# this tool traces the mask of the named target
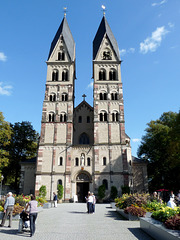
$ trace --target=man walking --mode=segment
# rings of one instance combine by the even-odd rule
[[[7,227],[11,227],[12,223],[12,215],[14,207],[15,201],[14,197],[12,196],[12,192],[9,192],[7,195],[7,196],[4,207],[4,215],[2,221],[0,225],[0,227],[3,227],[5,223],[5,221],[8,215],[10,215],[9,218],[9,226]]]

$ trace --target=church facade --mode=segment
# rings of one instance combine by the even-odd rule
[[[88,191],[92,191],[96,194],[100,185],[104,184],[106,188],[106,196],[110,196],[111,186],[116,186],[119,194],[121,193],[121,186],[129,186],[132,190],[133,186],[132,157],[131,152],[130,139],[125,132],[124,106],[123,99],[123,90],[121,78],[121,61],[117,42],[104,14],[93,42],[93,77],[94,81],[93,88],[93,106],[90,106],[85,99],[85,95],[83,95],[84,99],[76,108],[74,105],[74,89],[76,76],[75,51],[75,43],[65,15],[56,34],[52,42],[47,62],[47,74],[45,94],[43,105],[41,127],[41,133],[36,166],[35,181],[35,193],[37,194],[39,189],[42,185],[46,185],[47,193],[47,199],[51,200],[53,193],[57,191],[57,185],[62,184],[64,188],[64,195],[63,200],[68,201],[77,195],[79,201],[83,201]]]

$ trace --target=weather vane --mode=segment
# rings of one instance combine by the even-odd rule
[[[67,9],[67,7],[62,8],[64,9],[64,17],[66,17]]]
[[[105,15],[106,7],[103,5],[101,6],[103,10],[103,15]]]

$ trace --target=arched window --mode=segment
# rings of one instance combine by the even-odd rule
[[[66,122],[67,120],[66,113],[62,112],[60,115],[60,122]]]
[[[52,112],[50,112],[49,115],[49,122],[54,122],[55,120],[55,114]]]
[[[118,112],[113,112],[112,115],[112,120],[113,122],[117,122],[119,120],[119,116]]]
[[[87,116],[87,123],[90,123],[90,116]]]
[[[106,190],[108,190],[108,182],[105,178],[102,182],[102,185],[104,185]]]
[[[99,80],[106,80],[106,71],[103,69],[102,68],[99,72]]]
[[[78,121],[80,123],[82,123],[82,116],[79,116]]]
[[[91,164],[89,156],[87,159],[87,166],[90,166]]]
[[[63,157],[61,157],[60,156],[58,165],[61,166],[63,165]]]
[[[88,135],[86,133],[82,133],[79,138],[79,144],[89,144],[90,143]]]
[[[68,94],[67,93],[63,93],[62,96],[62,101],[68,101]]]
[[[118,100],[118,93],[111,93],[111,100]]]
[[[52,81],[58,81],[58,70],[53,70],[52,75]]]
[[[58,52],[58,60],[60,61],[64,61],[65,59],[65,54],[62,50],[61,52]]]
[[[107,164],[106,157],[103,157],[103,165],[105,166]]]
[[[51,93],[50,96],[49,100],[53,102],[56,101],[56,94],[55,93]]]
[[[101,112],[100,113],[100,121],[102,122],[107,121],[107,112],[103,111]]]
[[[101,92],[99,96],[101,97],[99,97],[101,101],[102,100],[107,100],[107,93],[105,92],[102,93]]]
[[[116,80],[116,71],[113,69],[111,69],[109,73],[109,80]]]
[[[76,157],[75,160],[75,166],[79,166],[79,158]]]
[[[68,71],[67,70],[63,70],[62,75],[62,81],[68,81]]]
[[[62,180],[60,178],[58,181],[58,186],[59,184],[62,185]]]

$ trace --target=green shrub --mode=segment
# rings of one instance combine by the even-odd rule
[[[39,190],[39,197],[41,197],[45,199],[47,193],[46,188],[46,186],[44,185],[42,185]]]
[[[159,221],[164,222],[168,219],[176,215],[176,214],[180,214],[180,208],[176,207],[173,209],[169,207],[162,207],[162,209],[155,211],[152,213],[151,217]]]
[[[118,192],[116,187],[114,186],[112,186],[111,189],[111,198],[113,201],[116,197],[117,199]]]
[[[122,194],[127,194],[125,193],[130,194],[130,190],[129,186],[124,185],[126,186],[121,186],[122,192]]]
[[[57,189],[57,196],[60,201],[63,197],[63,186],[60,184],[58,184]]]
[[[105,190],[105,185],[101,185],[100,187],[99,185],[98,191],[98,195],[99,199],[103,199],[105,196],[105,192],[106,188]]]

